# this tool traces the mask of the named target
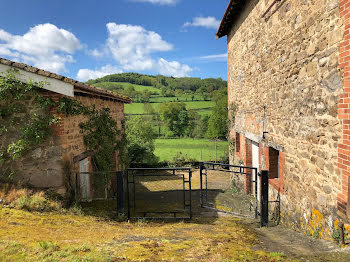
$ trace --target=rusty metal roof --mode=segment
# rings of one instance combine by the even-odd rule
[[[246,3],[250,1],[248,0],[230,0],[230,1],[223,17],[221,21],[220,26],[217,32],[216,33],[216,37],[217,39],[227,35],[229,33],[234,22],[237,17]]]
[[[122,96],[117,94],[113,92],[98,88],[92,85],[77,81],[73,79],[44,70],[22,63],[20,63],[5,59],[0,57],[0,64],[2,64],[33,73],[43,76],[56,79],[74,85],[74,91],[77,92],[81,91],[87,93],[119,101],[125,103],[130,103],[133,101],[128,97]]]

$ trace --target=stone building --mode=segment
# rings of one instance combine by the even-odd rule
[[[350,6],[350,0],[286,0],[282,1],[266,0],[231,0],[229,4],[216,34],[217,38],[227,36],[228,74],[228,92],[229,114],[231,119],[235,118],[230,127],[230,139],[236,143],[231,150],[231,162],[243,161],[244,165],[257,167],[261,170],[269,170],[270,200],[280,199],[280,211],[284,221],[312,233],[327,234],[337,219],[349,220],[350,212],[350,198],[348,189],[350,184]],[[319,225],[310,228],[313,221],[319,219]],[[249,179],[246,179],[246,190],[249,190]]]
[[[64,166],[68,163],[75,172],[92,172],[91,157],[84,144],[83,135],[78,124],[87,119],[83,115],[71,116],[66,116],[62,114],[60,117],[60,124],[54,128],[54,135],[34,150],[23,156],[24,157],[15,163],[15,167],[16,171],[15,180],[23,184],[42,189],[48,189],[63,195],[67,192],[67,178],[64,172]],[[94,106],[98,109],[109,108],[111,115],[118,125],[118,129],[123,130],[124,112],[124,104],[132,102],[129,98],[118,95],[115,93],[100,89],[93,86],[24,64],[15,62],[0,58],[0,69],[1,75],[13,68],[17,70],[16,78],[21,81],[26,82],[30,80],[45,83],[41,91],[45,97],[50,97],[55,101],[66,96],[81,102],[85,106]],[[77,177],[83,199],[91,199],[94,194],[91,186],[92,182],[91,174],[82,174]],[[0,143],[5,141],[13,135],[9,132],[0,136]],[[115,170],[121,169],[118,162],[117,152],[115,152]],[[30,100],[28,105],[30,108]]]

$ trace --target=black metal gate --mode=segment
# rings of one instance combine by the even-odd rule
[[[258,168],[209,162],[202,162],[200,166],[200,201],[201,207],[245,217],[252,217],[257,218],[258,216]],[[217,182],[222,180],[222,183]]]
[[[128,219],[134,218],[135,219],[145,218],[154,219],[192,219],[192,191],[191,184],[192,172],[190,168],[130,168],[125,171],[126,183],[127,209]]]

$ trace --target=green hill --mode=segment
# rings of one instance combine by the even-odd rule
[[[187,77],[181,78],[168,77],[160,75],[154,76],[135,73],[123,73],[110,75],[98,79],[86,81],[90,84],[132,98],[133,104],[125,104],[125,111],[127,119],[131,119],[139,115],[153,115],[151,118],[154,123],[154,131],[160,137],[171,135],[168,128],[164,122],[160,120],[159,113],[159,108],[162,103],[167,102],[183,102],[188,112],[192,111],[192,121],[195,121],[195,126],[202,126],[203,131],[202,135],[204,134],[207,127],[208,116],[212,114],[212,109],[215,105],[215,101],[225,93],[227,89],[227,82],[220,78],[216,79],[212,78],[203,79]]]
[[[201,115],[209,115],[214,103],[213,101],[211,101],[217,90],[226,90],[227,82],[218,77],[218,79],[210,78],[205,79],[186,77],[180,78],[168,77],[160,75],[154,76],[135,73],[122,73],[120,74],[114,74],[93,80],[86,81],[87,83],[124,95],[131,97],[133,100],[133,104],[127,105],[125,107],[125,111],[127,115],[142,114],[146,114],[144,107],[144,103],[150,103],[155,113],[157,113],[160,103],[167,102],[185,102],[187,110],[192,109],[197,111]]]

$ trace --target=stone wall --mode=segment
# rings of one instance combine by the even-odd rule
[[[14,171],[13,180],[22,184],[44,189],[51,189],[59,193],[63,193],[65,190],[63,186],[64,184],[64,179],[62,175],[61,150],[61,147],[59,143],[59,138],[56,136],[51,136],[41,145],[34,148],[15,161],[8,161],[1,165],[0,166],[0,170],[3,171],[7,169]],[[21,134],[20,128],[25,124],[26,124],[28,119],[32,118],[33,113],[40,113],[40,108],[36,104],[33,96],[25,101],[25,110],[22,112],[17,114],[16,116],[19,121],[15,126],[9,128],[7,132],[0,134],[0,147],[1,151],[6,150],[8,144],[19,139]],[[51,92],[42,92],[46,95],[55,94]],[[60,96],[54,95],[53,98],[57,100]]]
[[[54,127],[54,135],[41,145],[27,153],[17,161],[13,162],[11,166],[11,170],[16,170],[15,181],[22,183],[22,184],[44,189],[49,189],[60,194],[66,193],[66,176],[63,169],[64,161],[73,162],[73,158],[86,152],[86,148],[83,141],[83,135],[80,130],[79,123],[86,121],[86,117],[81,115],[77,116],[66,116],[60,114],[61,124]],[[122,122],[124,119],[124,103],[108,99],[104,99],[98,96],[84,95],[75,94],[74,98],[86,106],[91,106],[95,105],[98,110],[106,107],[110,108],[112,117],[116,120],[119,129],[122,129]],[[21,123],[16,127],[10,131],[0,135],[0,149],[4,149],[7,145],[6,141],[18,140],[20,134],[19,130]],[[30,98],[26,103],[26,112],[19,114],[18,117],[24,120],[31,118],[32,113],[38,110],[34,103],[34,98]],[[56,103],[63,95],[48,91],[43,91],[43,96],[52,98]],[[79,171],[79,162],[73,164],[74,171]],[[118,160],[115,155],[115,164],[118,168]],[[56,113],[56,109],[52,108],[52,113]],[[90,162],[90,171],[92,169]]]
[[[62,157],[66,157],[70,159],[79,155],[83,153],[87,150],[84,144],[83,139],[83,135],[80,129],[79,124],[87,120],[86,116],[80,115],[74,116],[63,117],[60,128],[58,133],[60,138],[60,142],[62,146]],[[75,98],[79,101],[85,106],[91,106],[95,105],[97,109],[108,108],[110,109],[110,113],[113,118],[117,123],[118,129],[122,130],[122,121],[124,121],[124,103],[115,101],[108,99],[103,99],[97,96],[83,96],[76,93]],[[77,172],[79,167],[76,164]],[[117,166],[117,158],[115,158],[116,164]]]
[[[339,14],[339,4],[337,0],[305,0],[283,1],[272,8],[265,18],[261,17],[272,1],[260,0],[239,17],[228,36],[228,86],[230,107],[236,104],[235,122],[230,131],[230,137],[234,138],[237,131],[241,136],[241,151],[231,156],[231,162],[244,158],[244,136],[259,143],[259,157],[260,169],[268,169],[269,147],[279,150],[279,167],[280,178],[270,179],[272,200],[281,198],[281,213],[289,223],[300,224],[300,218],[312,216],[312,210],[316,210],[332,220],[336,214],[338,195],[341,191],[341,171],[338,167],[338,146],[342,138],[342,123],[338,116],[338,105],[340,96],[343,92],[343,71],[339,64],[339,45],[344,35],[344,23]],[[268,132],[263,140],[262,132]]]

